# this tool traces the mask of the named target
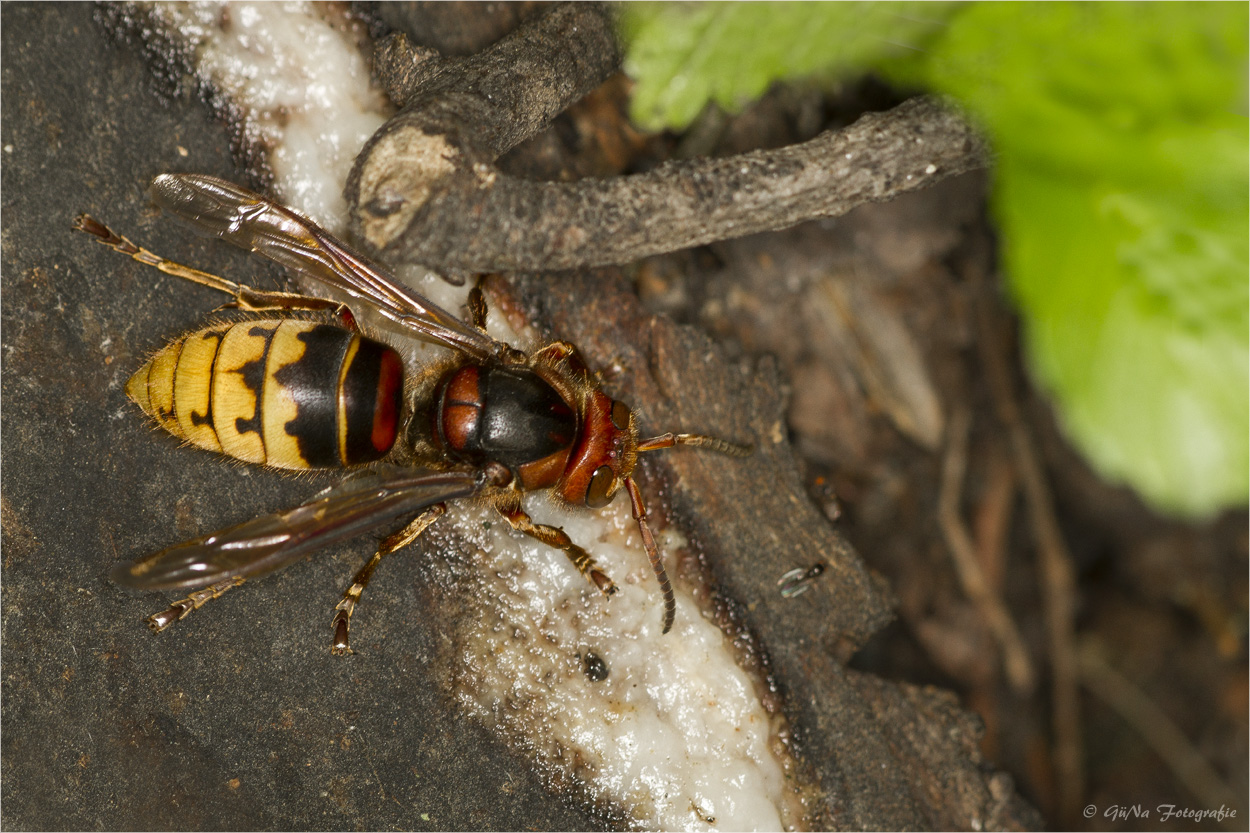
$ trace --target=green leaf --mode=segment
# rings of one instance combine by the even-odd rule
[[[986,4],[965,7],[919,69],[930,85],[963,101],[991,135],[996,155],[994,206],[1002,229],[1004,266],[1021,312],[1033,373],[1054,397],[1067,432],[1105,476],[1128,483],[1162,509],[1194,517],[1245,504],[1250,493],[1250,271],[1248,245],[1250,176],[1246,111],[1247,11],[1246,4]]]
[[[1105,477],[1130,484],[1162,509],[1197,517],[1246,500],[1247,489],[1250,353],[1247,349],[1245,211],[1238,230],[1217,219],[1183,215],[1159,197],[1057,178],[1044,171],[1005,166],[997,207],[1004,230],[1003,259],[1025,319],[1024,335],[1034,374],[1053,392],[1065,430]]]
[[[809,77],[831,84],[845,75],[878,71],[903,84],[925,86],[960,100],[991,137],[995,153],[994,207],[1003,233],[1003,261],[1021,317],[1033,375],[1051,392],[1067,432],[1106,477],[1128,483],[1161,508],[1197,518],[1250,499],[1250,243],[1250,173],[1246,103],[1248,5],[1195,3],[765,4],[625,4],[626,68],[636,81],[633,118],[649,128],[684,128],[710,102],[736,112],[779,80]]]
[[[1196,517],[1246,503],[1250,495],[1250,257],[1250,173],[1247,119],[1247,3],[994,3],[969,4],[856,3],[626,4],[627,71],[636,79],[633,116],[643,126],[683,128],[711,101],[734,113],[776,81],[809,76],[828,84],[853,73],[882,72],[900,84],[925,87],[956,97],[990,134],[995,153],[993,205],[1002,231],[1004,269],[1020,310],[1032,373],[1052,396],[1069,435],[1106,477],[1130,484],[1161,509]]]
[[[624,70],[636,81],[631,116],[646,129],[685,129],[711,101],[733,114],[763,94],[776,81],[811,76],[828,83],[849,72],[859,76],[870,65],[922,47],[929,36],[936,32],[954,4],[915,2],[881,3],[855,2],[821,3],[628,3],[622,5],[622,33],[628,46]]]

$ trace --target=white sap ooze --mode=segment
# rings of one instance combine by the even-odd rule
[[[337,232],[346,227],[346,208],[341,191],[354,160],[365,141],[383,124],[391,109],[384,95],[372,83],[367,60],[358,47],[360,27],[347,19],[337,5],[296,3],[163,3],[153,5],[154,13],[192,45],[198,74],[243,111],[247,136],[271,147],[269,162],[281,200]]]
[[[466,649],[489,660],[468,665],[456,694],[469,710],[517,737],[549,767],[577,757],[588,792],[623,805],[643,826],[667,829],[781,829],[789,818],[786,778],[771,746],[773,723],[755,693],[754,680],[737,665],[725,635],[703,616],[689,595],[677,587],[677,612],[672,632],[661,635],[663,601],[623,494],[602,511],[560,509],[538,494],[525,505],[537,521],[559,526],[590,551],[621,588],[615,596],[606,600],[557,551],[518,536],[498,520],[483,528],[490,515],[469,509],[457,528],[484,551],[479,564],[483,585],[475,596],[484,609],[464,618],[481,626],[466,636]],[[592,683],[577,657],[588,650],[597,654],[609,667],[607,679]],[[669,553],[682,544],[675,536],[663,535],[660,550]]]
[[[497,728],[548,772],[578,779],[592,799],[620,806],[642,827],[673,829],[779,829],[804,825],[802,807],[785,776],[773,724],[756,693],[756,681],[738,666],[727,637],[703,616],[692,596],[675,582],[677,609],[673,631],[661,636],[663,600],[623,494],[602,511],[560,508],[541,495],[530,495],[525,504],[536,522],[564,527],[572,539],[590,551],[620,589],[616,597],[605,599],[562,554],[514,531],[492,510],[458,504],[439,524],[450,524],[481,550],[474,579],[480,584],[465,602],[479,609],[462,618],[460,666],[453,671],[458,699],[469,713]],[[388,115],[388,104],[371,84],[356,32],[336,11],[303,3],[161,4],[153,14],[194,46],[199,74],[236,104],[248,135],[272,148],[269,159],[280,198],[338,234],[347,226],[341,189],[357,152]],[[450,310],[462,309],[466,290],[424,276],[416,288]],[[588,679],[580,657],[594,651],[608,666],[608,677],[595,683]],[[503,318],[491,310],[491,332],[515,344],[515,335],[501,330]],[[660,534],[661,554],[671,553],[683,543],[673,534]],[[645,425],[644,434],[683,427]],[[664,453],[703,453],[690,448]]]

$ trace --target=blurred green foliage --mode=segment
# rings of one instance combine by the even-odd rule
[[[629,3],[622,6],[622,31],[628,46],[624,69],[636,82],[632,104],[632,118],[646,129],[685,129],[710,101],[730,112],[738,112],[779,80],[812,76],[831,81],[845,76],[862,74],[865,68],[921,47],[931,34],[939,31],[945,18],[955,4],[940,2],[869,3],[865,2],[762,2],[709,3]]]
[[[995,154],[993,208],[1002,233],[1003,266],[1023,321],[1027,352],[1035,378],[1052,395],[1069,436],[1107,478],[1128,483],[1162,510],[1197,517],[1247,502],[1250,488],[1250,137],[1247,119],[1247,34],[1250,17],[1245,3],[669,4],[626,5],[627,70],[636,80],[634,115],[641,124],[682,129],[711,101],[733,113],[779,80],[809,76],[828,83],[872,72],[905,86],[925,88],[954,97],[990,136]]]

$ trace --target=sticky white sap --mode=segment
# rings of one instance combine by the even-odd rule
[[[361,27],[344,17],[342,6],[304,3],[151,3],[153,17],[190,44],[199,77],[241,109],[247,140],[271,147],[268,158],[280,199],[334,232],[346,228],[347,212],[341,191],[355,157],[366,140],[382,125],[392,110],[384,95],[371,81],[368,62],[360,50]]]

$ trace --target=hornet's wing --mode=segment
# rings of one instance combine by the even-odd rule
[[[476,494],[484,480],[482,472],[426,472],[396,469],[385,473],[349,480],[292,509],[268,515],[181,543],[132,562],[117,565],[109,575],[115,583],[147,591],[202,588],[233,577],[252,577],[272,572],[315,550],[368,531],[404,516],[412,516],[431,505]]]
[[[189,174],[162,174],[154,180],[149,192],[156,204],[221,239],[261,255],[324,284],[364,300],[388,318],[413,331],[419,337],[466,353],[478,360],[507,354],[508,348],[401,283],[380,265],[370,262],[299,213],[224,180],[205,175]]]

